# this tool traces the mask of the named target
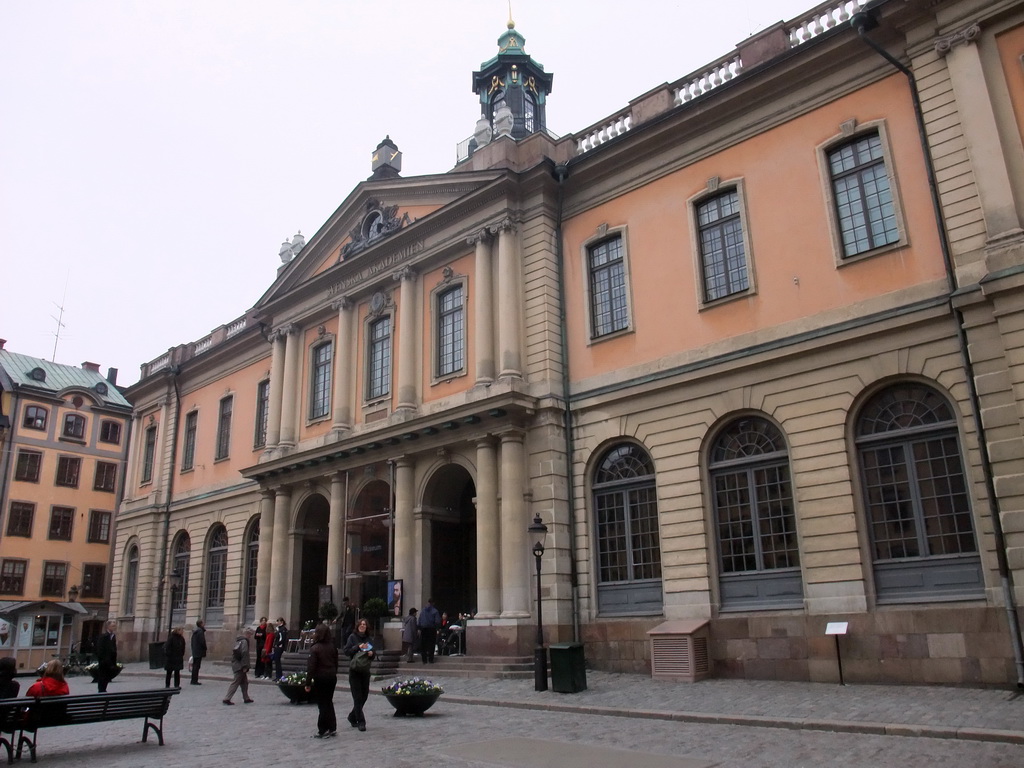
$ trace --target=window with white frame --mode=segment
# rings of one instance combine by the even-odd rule
[[[384,397],[390,394],[391,386],[392,325],[390,316],[384,316],[372,322],[368,329],[367,399],[372,400]]]
[[[711,302],[734,294],[746,292],[750,285],[742,217],[740,196],[737,187],[719,192],[711,197],[702,199],[695,207],[702,286],[704,302]]]
[[[465,370],[465,346],[466,342],[465,325],[464,286],[460,283],[447,288],[436,295],[436,367],[438,377],[450,376]]]
[[[843,256],[847,258],[898,242],[900,238],[896,206],[887,168],[882,137],[878,129],[855,137],[827,150],[827,162],[834,207]]]
[[[186,414],[183,435],[183,440],[181,464],[181,472],[194,469],[197,433],[198,417],[198,412],[194,410]]]
[[[589,286],[591,333],[591,338],[597,338],[629,328],[629,312],[627,292],[624,246],[623,236],[619,233],[587,246],[587,262]]]
[[[221,399],[219,407],[217,436],[215,452],[215,459],[219,460],[227,458],[230,452],[231,422],[232,417],[233,399],[232,395]]]
[[[635,613],[657,613],[663,608],[659,519],[654,466],[648,453],[641,446],[631,443],[622,443],[605,451],[597,465],[592,485],[594,519],[597,545],[598,607],[602,615]]]
[[[228,543],[227,531],[223,525],[218,525],[211,536],[208,550],[205,611],[206,620],[214,624],[220,623],[223,619],[226,581],[226,574]]]
[[[956,415],[946,398],[930,386],[915,382],[893,384],[872,397],[860,411],[856,426],[856,441],[873,565],[876,595],[879,603],[983,597],[984,587],[967,478],[964,470]]]
[[[311,360],[310,392],[309,419],[315,419],[322,418],[330,414],[331,397],[333,346],[331,342],[327,341],[317,345],[312,349]]]
[[[719,580],[722,610],[802,607],[803,593],[793,494],[787,446],[780,431],[768,420],[754,415],[733,419],[717,436],[710,451],[709,465],[720,576]]]

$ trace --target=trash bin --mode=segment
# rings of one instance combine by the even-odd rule
[[[551,672],[552,690],[556,692],[569,693],[574,693],[582,691],[587,689],[584,650],[584,646],[580,643],[560,643],[549,645]]]
[[[150,669],[163,669],[165,665],[165,654],[163,642],[153,642],[149,644],[149,663]]]

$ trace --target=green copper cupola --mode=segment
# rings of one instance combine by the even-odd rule
[[[553,76],[545,72],[543,67],[524,51],[525,39],[515,28],[514,22],[510,17],[506,30],[498,39],[499,54],[481,65],[481,69],[473,73],[473,90],[479,97],[481,108],[481,121],[486,120],[495,136],[506,135],[519,139],[546,128],[546,98],[552,89]]]

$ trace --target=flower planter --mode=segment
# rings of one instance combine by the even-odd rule
[[[292,704],[305,704],[313,700],[305,685],[298,685],[294,683],[278,683],[277,686]]]
[[[97,668],[91,666],[86,668],[91,677],[93,682],[97,682],[99,672]],[[112,680],[119,675],[123,667],[120,665],[110,670],[109,680]]]
[[[409,694],[384,693],[385,697],[395,709],[394,717],[411,715],[416,716],[422,716],[440,697],[441,693]]]

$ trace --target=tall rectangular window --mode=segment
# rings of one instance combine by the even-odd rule
[[[81,464],[81,459],[76,457],[59,456],[57,470],[55,481],[55,485],[64,487],[77,488],[79,484],[79,479]]]
[[[112,514],[108,511],[92,510],[90,512],[89,528],[87,540],[92,543],[109,543],[110,538],[111,520]]]
[[[215,459],[223,459],[229,457],[230,447],[231,419],[232,415],[233,397],[229,396],[224,398],[220,401],[216,447]]]
[[[7,529],[7,536],[31,537],[35,506],[33,503],[12,501],[10,505]]]
[[[86,422],[85,418],[78,414],[66,414],[64,419],[63,434],[64,437],[79,440],[84,439]]]
[[[369,346],[367,399],[376,399],[390,394],[391,374],[391,318],[387,316],[374,321],[369,328]]]
[[[270,383],[269,379],[259,382],[257,389],[254,434],[254,447],[262,447],[266,445],[266,438],[269,415],[269,405]]]
[[[828,162],[838,222],[845,258],[900,241],[897,218],[884,157],[881,138],[878,131],[856,138],[828,152]]]
[[[12,594],[19,595],[23,594],[27,561],[14,559],[4,559],[0,568],[0,593],[5,594]]]
[[[438,348],[437,350],[438,376],[447,376],[463,370],[465,363],[465,326],[463,292],[463,285],[457,285],[445,291],[438,296],[437,315],[438,322],[437,335]]]
[[[75,508],[59,506],[53,506],[51,509],[51,517],[48,538],[52,540],[72,541],[72,534]]]
[[[18,450],[15,472],[15,480],[27,482],[39,482],[42,456],[41,452],[25,450]]]
[[[43,569],[43,577],[40,591],[41,595],[51,597],[64,597],[65,589],[67,567],[66,563],[58,562],[45,562]]]
[[[311,386],[309,415],[312,420],[328,415],[330,409],[332,356],[332,345],[329,341],[314,347],[312,355]]]
[[[116,480],[118,465],[112,462],[97,461],[96,466],[94,482],[94,490],[109,492],[114,492],[116,487]]]
[[[106,566],[102,564],[84,564],[82,570],[82,582],[80,594],[82,598],[103,598],[105,593]]]
[[[738,191],[733,189],[701,202],[697,207],[698,233],[705,303],[734,294],[747,291],[749,284]]]
[[[156,435],[157,431],[155,425],[146,429],[144,436],[144,444],[141,476],[143,484],[152,482],[155,458],[156,440]]]
[[[184,429],[181,468],[182,471],[193,469],[194,465],[198,415],[198,411],[191,411],[186,416]]]
[[[592,338],[595,338],[626,329],[629,324],[622,236],[617,235],[587,247],[590,297],[591,327]]]
[[[139,565],[139,550],[137,546],[133,546],[130,550],[128,555],[124,578],[124,592],[123,615],[133,615],[135,611]]]

